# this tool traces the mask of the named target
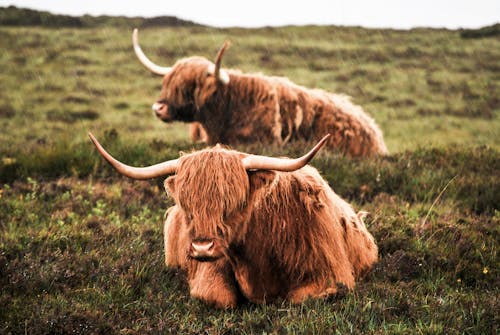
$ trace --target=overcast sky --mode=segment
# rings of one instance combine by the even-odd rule
[[[170,15],[208,25],[223,27],[233,26],[250,27],[311,24],[356,25],[367,27],[411,28],[416,27],[475,28],[500,22],[500,0],[388,0],[384,1],[368,0],[305,0],[299,1],[247,0],[243,1],[231,0],[141,0],[137,1],[113,0],[0,0],[0,7],[14,5],[20,7],[44,10],[59,14],[80,15],[86,14],[97,15],[153,16]]]

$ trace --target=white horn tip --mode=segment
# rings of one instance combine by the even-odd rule
[[[323,146],[328,139],[329,138],[331,137],[331,134],[329,133],[327,134],[320,140],[319,145],[322,146]]]
[[[229,84],[230,80],[229,75],[226,71],[222,70],[220,70],[220,73],[219,78],[221,82],[225,85]]]

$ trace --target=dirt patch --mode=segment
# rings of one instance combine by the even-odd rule
[[[418,278],[422,275],[423,265],[424,267],[423,261],[416,256],[403,250],[399,250],[382,258],[377,265],[374,272],[383,276],[393,282],[408,281]]]
[[[58,110],[54,110],[47,112],[47,119],[50,121],[58,121],[66,123],[72,123],[83,120],[95,120],[99,118],[99,113],[93,110],[89,109],[84,111],[72,112],[67,112]]]
[[[131,106],[128,103],[124,102],[119,102],[115,104],[112,106],[116,109],[117,109],[121,110],[129,108]]]
[[[11,118],[15,116],[16,112],[14,108],[14,107],[9,104],[2,104],[4,105],[0,105],[0,117],[5,118]]]
[[[90,102],[91,101],[87,98],[78,96],[71,95],[62,99],[61,102],[66,103],[85,104],[89,104]]]
[[[106,320],[102,312],[96,311],[74,311],[62,313],[56,310],[52,310],[50,311],[45,311],[45,316],[43,320],[37,320],[40,322],[35,324],[34,320],[24,325],[29,334],[111,334],[115,334],[116,333]]]

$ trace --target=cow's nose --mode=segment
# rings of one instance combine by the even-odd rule
[[[164,106],[165,105],[157,102],[153,104],[152,107],[153,110],[157,115],[160,114],[161,111]]]
[[[214,253],[214,242],[212,241],[199,241],[195,242],[191,242],[191,256],[194,258],[203,258],[212,257]]]

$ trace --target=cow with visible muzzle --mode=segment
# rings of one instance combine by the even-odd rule
[[[192,296],[221,308],[235,307],[243,298],[255,303],[266,303],[281,297],[297,303],[309,298],[324,297],[337,292],[339,282],[351,290],[355,285],[355,280],[362,276],[377,262],[378,252],[374,240],[363,222],[363,212],[356,214],[350,205],[337,195],[315,169],[307,164],[328,139],[327,135],[307,154],[297,159],[275,158],[248,154],[217,146],[183,155],[177,159],[142,168],[128,166],[115,159],[90,135],[102,156],[123,175],[136,179],[146,179],[170,175],[165,182],[165,187],[176,203],[168,210],[164,228],[166,265],[186,270]]]
[[[364,112],[361,107],[352,104],[349,97],[330,93],[317,89],[309,89],[298,85],[285,78],[264,76],[260,74],[245,74],[237,70],[228,70],[221,68],[222,57],[228,45],[226,42],[218,52],[214,63],[202,57],[189,57],[177,61],[173,67],[162,67],[148,59],[139,45],[137,28],[133,33],[133,43],[135,52],[140,61],[153,73],[163,76],[162,88],[159,98],[153,105],[153,109],[158,118],[166,122],[176,121],[195,122],[190,132],[202,134],[208,144],[213,145],[217,143],[230,144],[258,142],[267,144],[272,143],[283,145],[291,141],[317,141],[328,133],[332,134],[327,143],[328,148],[339,151],[351,157],[363,157],[384,155],[388,152],[383,139],[382,132],[373,119]]]

